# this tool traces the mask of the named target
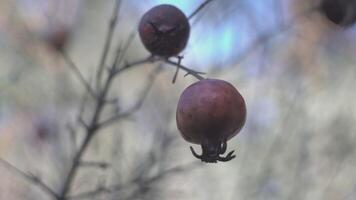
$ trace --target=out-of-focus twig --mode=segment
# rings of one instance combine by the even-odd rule
[[[149,92],[157,76],[160,72],[162,68],[163,67],[159,66],[149,75],[148,80],[146,86],[142,91],[143,91],[138,99],[138,100],[134,105],[133,107],[124,112],[118,114],[110,118],[99,123],[98,126],[99,127],[101,128],[106,127],[114,123],[123,118],[127,117],[131,115],[141,107]]]
[[[142,64],[148,63],[152,63],[158,60],[157,59],[157,58],[152,57],[154,56],[150,56],[142,59],[139,59],[130,63],[126,62],[121,68],[114,67],[116,68],[114,69],[110,72],[108,73],[112,73],[115,77],[115,75],[121,73],[126,70],[128,69],[132,69],[133,67],[138,66]]]
[[[135,30],[134,28],[128,37],[125,44],[124,45],[122,49],[121,48],[121,44],[118,45],[119,48],[115,57],[114,65],[120,65],[123,60],[124,56],[125,57],[128,50],[134,40],[135,37],[137,32],[136,27],[135,25]],[[120,51],[121,50],[123,51]]]
[[[121,0],[115,0],[114,10],[110,21],[106,37],[103,51],[98,68],[96,79],[97,87],[99,89],[101,84],[101,80],[103,71],[105,67],[105,63],[107,59],[108,54],[110,49],[113,37],[114,32],[116,27],[119,13],[121,2]]]
[[[190,20],[191,19],[197,14],[207,5],[214,0],[207,0],[201,4],[200,5],[194,12],[193,10],[193,13],[189,15],[188,19]]]
[[[81,161],[80,164],[81,167],[95,167],[101,169],[106,169],[112,165],[106,162],[90,161]]]
[[[0,158],[0,163],[2,163],[4,167],[5,167],[15,172],[26,180],[33,184],[38,186],[40,188],[46,193],[54,198],[58,198],[58,195],[48,186],[40,180],[41,179],[33,175],[28,174],[22,171],[14,166],[8,162]]]
[[[185,165],[174,167],[166,170],[153,176],[143,180],[139,179],[134,179],[130,181],[126,184],[124,185],[120,184],[116,185],[112,185],[104,188],[105,187],[100,187],[94,190],[86,192],[84,192],[80,194],[68,197],[67,199],[74,200],[85,199],[89,197],[93,197],[104,194],[118,192],[131,187],[139,183],[141,184],[144,183],[147,185],[154,183],[163,179],[170,175],[177,173],[199,166],[200,162],[193,162]]]
[[[83,75],[80,71],[79,69],[74,62],[67,53],[67,52],[63,50],[61,51],[60,51],[63,57],[67,64],[77,77],[79,80],[83,85],[86,89],[89,94],[94,98],[96,98],[96,95],[92,87],[91,87],[89,82],[87,81],[86,80]]]

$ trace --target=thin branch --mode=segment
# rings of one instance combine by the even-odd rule
[[[133,29],[128,38],[126,41],[126,42],[122,50],[123,51],[118,51],[113,65],[115,66],[120,65],[128,50],[134,40],[137,30],[135,29],[137,28]],[[118,46],[121,47],[121,45]],[[120,47],[119,49],[121,49]]]
[[[188,73],[184,76],[191,75],[195,77],[200,80],[206,79],[202,76],[200,76],[206,73],[202,72],[196,71],[184,66],[179,63],[177,63],[167,59],[167,60],[164,61],[169,64],[177,67],[187,72]]]
[[[63,57],[67,64],[77,77],[82,84],[93,98],[95,99],[96,97],[96,95],[94,91],[90,85],[90,83],[85,79],[83,75],[80,71],[79,69],[74,62],[70,57],[65,51],[61,51],[61,53]]]
[[[189,15],[188,20],[192,19],[195,15],[199,13],[203,8],[211,2],[214,0],[207,0],[201,4],[193,13]]]
[[[55,198],[58,198],[58,195],[48,186],[44,183],[37,177],[33,175],[28,174],[22,171],[8,162],[0,158],[0,163],[2,163],[4,167],[5,167],[15,172],[23,178],[34,185],[38,186],[41,189],[46,193],[51,196]]]
[[[79,126],[80,124],[83,128],[88,129],[89,127],[88,123],[87,125],[86,123],[82,117],[83,116],[79,116],[78,119]]]
[[[82,116],[84,114],[85,110],[85,106],[88,100],[88,96],[87,92],[84,92],[79,105],[78,116]],[[89,81],[89,85],[91,85],[92,78],[90,78]]]
[[[86,129],[86,133],[85,137],[73,159],[73,161],[68,173],[63,184],[58,200],[65,200],[73,182],[78,170],[78,166],[80,165],[80,161],[84,153],[88,147],[93,137],[97,132],[101,125],[98,124],[100,116],[104,107],[106,104],[105,100],[109,91],[111,85],[116,75],[121,71],[116,71],[116,66],[112,66],[109,70],[109,74],[106,80],[102,90],[99,94],[96,99],[96,104],[94,110],[93,115]],[[151,57],[150,57],[143,60],[139,60],[134,62],[130,64],[125,65],[121,70],[127,69],[134,66],[149,62],[151,61]]]
[[[177,67],[176,71],[173,77],[172,81],[173,85],[176,81],[178,76],[179,70],[181,68]],[[178,63],[176,64],[181,65],[181,62],[183,58],[183,56],[178,56]]]
[[[77,150],[76,145],[77,147],[77,142],[76,129],[71,125],[73,124],[68,123],[66,127],[68,131],[70,136],[69,140],[71,141],[68,141],[72,144],[70,145],[72,149],[71,148],[71,152],[76,152]]]
[[[98,128],[101,128],[109,126],[114,123],[123,118],[129,117],[131,115],[136,111],[140,109],[150,90],[157,76],[160,72],[162,68],[160,67],[162,66],[159,66],[149,75],[148,82],[143,90],[143,91],[134,106],[122,113],[120,113],[106,120],[105,120],[98,124]]]
[[[118,17],[121,3],[121,0],[116,0],[115,2],[114,9],[109,25],[106,37],[103,51],[98,68],[97,75],[96,79],[98,88],[100,88],[100,84],[103,71],[105,67],[105,63],[107,59],[108,54],[111,46],[112,41],[115,28],[117,24]]]
[[[193,162],[185,165],[174,167],[166,170],[149,178],[143,180],[141,179],[134,179],[130,181],[126,184],[125,185],[121,184],[116,185],[112,185],[105,188],[104,187],[100,187],[94,190],[86,192],[84,192],[80,194],[69,197],[68,198],[68,199],[73,200],[85,199],[89,197],[94,197],[100,195],[109,193],[118,192],[137,184],[144,184],[148,185],[156,182],[161,180],[169,175],[181,172],[192,168],[200,165],[200,163],[198,162]]]
[[[111,166],[111,164],[106,162],[90,161],[81,161],[80,164],[81,167],[94,167],[102,169],[106,169]]]
[[[134,67],[135,66],[136,66],[148,63],[152,63],[158,60],[159,59],[152,57],[154,56],[151,56],[141,59],[138,60],[130,63],[125,63],[123,66],[123,67],[116,69],[116,66],[111,73],[113,73],[113,77],[114,76],[118,74],[121,73],[126,70]]]

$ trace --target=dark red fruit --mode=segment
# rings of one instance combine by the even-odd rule
[[[321,10],[325,17],[332,22],[337,25],[347,27],[353,25],[356,21],[356,0],[323,0],[321,3]]]
[[[139,33],[141,40],[148,51],[155,55],[166,57],[176,56],[185,48],[189,38],[190,26],[187,18],[182,11],[174,6],[165,4],[154,7],[144,14],[140,22],[139,27]]]
[[[200,144],[202,147],[202,155],[199,155],[190,147],[194,156],[203,161],[206,162],[229,161],[235,157],[233,150],[225,157],[220,156],[225,153],[227,146],[227,141],[236,135],[244,125],[246,118],[246,108],[244,99],[234,86],[227,82],[222,80],[212,79],[203,79],[191,85],[183,91],[179,100],[176,115],[177,125],[184,139],[189,142],[196,144]]]

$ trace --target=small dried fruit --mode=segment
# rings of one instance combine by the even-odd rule
[[[321,11],[325,16],[326,18],[335,24],[339,25],[340,26],[347,27],[353,25],[356,21],[356,1],[354,0],[323,0],[321,3]]]
[[[139,27],[139,33],[141,40],[148,51],[155,55],[166,57],[176,56],[185,48],[189,38],[190,26],[187,18],[182,11],[175,7],[175,6],[165,4],[154,7],[145,13],[140,22]]]
[[[212,79],[203,79],[191,85],[183,91],[179,100],[176,115],[177,125],[184,139],[189,142],[196,144],[200,144],[202,147],[202,155],[197,155],[191,146],[191,150],[194,156],[206,162],[228,161],[234,158],[233,151],[231,151],[225,158],[220,155],[225,153],[227,146],[226,142],[237,134],[244,125],[246,118],[246,108],[244,99],[234,86],[227,82],[222,80]]]

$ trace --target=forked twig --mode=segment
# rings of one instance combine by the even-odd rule
[[[89,94],[95,99],[96,97],[96,95],[92,87],[91,87],[89,82],[87,81],[86,80],[83,75],[80,71],[79,69],[74,62],[67,53],[67,52],[63,50],[61,51],[60,51],[63,57],[67,64],[77,77],[82,84],[86,89]]]
[[[15,172],[26,180],[33,184],[38,186],[40,188],[46,193],[54,198],[58,199],[58,195],[48,186],[44,183],[37,177],[33,175],[28,174],[22,171],[5,160],[0,158],[0,163],[2,163],[4,167],[5,167]]]

